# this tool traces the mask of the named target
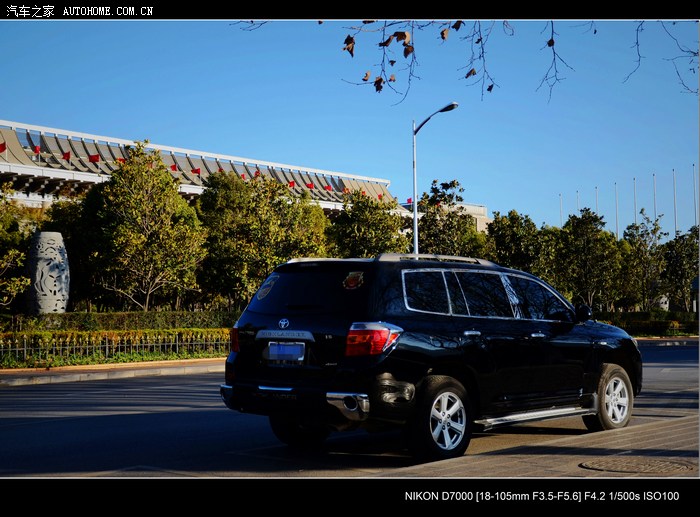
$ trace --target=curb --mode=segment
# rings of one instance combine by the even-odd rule
[[[9,386],[31,385],[113,379],[118,379],[151,376],[176,375],[225,372],[225,358],[212,359],[167,361],[160,361],[149,363],[131,363],[60,367],[48,369],[34,369],[0,370],[0,387]]]

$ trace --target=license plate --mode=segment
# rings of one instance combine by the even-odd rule
[[[271,361],[275,361],[294,362],[299,363],[303,362],[305,351],[305,344],[295,342],[287,343],[269,342],[266,352],[267,352],[267,359]]]

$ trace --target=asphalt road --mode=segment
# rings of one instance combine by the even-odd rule
[[[415,464],[406,451],[397,433],[369,434],[365,431],[332,435],[324,450],[314,453],[296,452],[279,443],[269,429],[266,418],[236,413],[225,408],[218,395],[221,373],[177,375],[9,387],[0,388],[0,477],[11,478],[193,478],[261,478],[305,478],[389,476]],[[698,413],[698,347],[643,347],[645,381],[643,393],[637,400],[632,425]],[[467,456],[586,433],[579,417],[517,426],[477,435],[473,438]]]

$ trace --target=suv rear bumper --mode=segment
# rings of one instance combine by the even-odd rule
[[[282,410],[286,411],[295,410],[305,412],[333,412],[333,407],[344,419],[355,422],[361,422],[369,419],[370,409],[370,397],[367,393],[347,392],[334,392],[320,393],[316,391],[302,390],[286,387],[228,385],[223,383],[220,387],[220,395],[227,408],[238,411],[266,415]]]

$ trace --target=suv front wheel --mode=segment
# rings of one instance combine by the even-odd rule
[[[464,454],[470,442],[472,429],[472,416],[471,405],[466,391],[462,384],[455,379],[447,376],[430,376],[425,379],[415,408],[415,412],[410,429],[410,446],[416,456],[431,461],[459,457]]]
[[[631,417],[634,397],[632,385],[626,371],[618,365],[612,364],[603,364],[597,391],[597,414],[583,416],[583,422],[590,431],[608,430],[622,428],[628,425]]]

